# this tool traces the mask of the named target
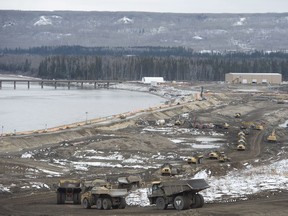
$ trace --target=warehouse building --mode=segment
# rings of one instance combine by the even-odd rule
[[[229,83],[233,83],[252,84],[267,84],[265,83],[274,84],[281,84],[282,80],[282,74],[278,73],[228,73],[226,74],[225,75],[225,81]]]

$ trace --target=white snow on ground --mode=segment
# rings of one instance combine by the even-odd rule
[[[287,119],[284,123],[279,125],[279,127],[283,127],[284,128],[288,127],[288,121]]]
[[[132,192],[125,198],[128,205],[135,206],[149,206],[150,204],[149,200],[147,196],[148,188],[140,188],[142,189],[138,189]]]
[[[49,18],[44,16],[40,16],[39,20],[38,21],[34,23],[34,26],[48,25],[52,25],[52,22],[50,18],[49,20]]]
[[[46,184],[39,182],[30,182],[32,188],[41,189],[41,188],[45,188],[49,189],[50,187]]]
[[[196,179],[205,179],[210,186],[211,187],[200,192],[204,196],[205,202],[210,202],[221,201],[225,202],[225,198],[230,200],[236,198],[247,199],[247,195],[256,193],[267,190],[286,189],[288,188],[288,172],[287,168],[288,164],[288,159],[284,160],[278,161],[270,165],[266,165],[255,167],[248,163],[246,165],[246,169],[237,171],[239,170],[232,171],[225,176],[217,177],[211,176],[211,172],[208,170],[204,170],[197,173],[194,177]],[[142,188],[130,193],[126,199],[127,204],[130,205],[145,206],[149,205],[149,201],[147,195],[149,188]]]
[[[60,176],[64,173],[56,172],[52,171],[43,169],[38,169],[41,171],[50,175],[46,176],[49,177],[56,176]]]
[[[4,186],[1,184],[0,185],[0,193],[7,192],[11,193],[10,192],[10,189],[9,188]]]
[[[221,147],[221,144],[199,144],[191,143],[193,144],[184,143],[190,145],[192,148],[197,149],[213,149]]]
[[[21,157],[22,158],[32,158],[33,157],[33,153],[31,152],[26,152],[22,154]]]
[[[218,177],[210,176],[210,172],[205,170],[196,174],[194,178],[203,178],[207,181],[210,186],[211,187],[201,192],[207,202],[221,201],[223,196],[231,198],[239,198],[241,197],[245,199],[246,195],[257,193],[266,190],[284,189],[288,187],[288,172],[287,168],[288,164],[288,160],[282,160],[267,166],[252,167],[254,166],[247,164],[246,169],[237,171],[239,170],[232,171],[225,176]]]
[[[211,142],[224,140],[220,138],[208,137],[196,137],[196,139],[194,140],[204,143],[206,143]]]
[[[240,20],[234,23],[233,26],[240,26],[244,25],[244,24],[246,20],[246,18],[240,18]]]
[[[200,40],[204,39],[203,38],[199,36],[194,36],[193,39]]]

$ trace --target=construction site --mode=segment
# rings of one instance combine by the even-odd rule
[[[17,135],[6,135],[1,137],[0,164],[0,213],[4,215],[156,215],[288,215],[288,162],[287,158],[288,148],[288,84],[267,84],[199,83],[177,83],[173,82],[151,87],[143,84],[134,84],[148,92],[165,98],[166,102],[157,107],[133,113],[127,113],[105,121],[90,121],[94,123],[44,133]],[[136,88],[124,83],[115,88],[127,89]]]

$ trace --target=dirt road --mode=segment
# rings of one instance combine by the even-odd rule
[[[199,215],[222,216],[227,215],[232,216],[250,215],[248,216],[259,215],[271,215],[284,216],[288,215],[288,191],[283,191],[282,193],[272,196],[270,192],[265,195],[268,197],[257,200],[239,201],[241,202],[229,203],[207,204],[201,209],[193,209],[179,212],[176,210],[171,208],[166,210],[156,210],[156,207],[132,207],[130,206],[125,209],[119,210],[98,210],[94,208],[88,210],[83,208],[81,205],[75,205],[71,204],[59,205],[55,204],[55,198],[56,194],[52,192],[44,193],[36,195],[22,196],[11,198],[0,198],[0,215],[7,215],[22,216],[26,215],[32,216],[45,215],[49,216],[64,215],[70,216],[87,215],[132,215],[141,215],[145,216],[152,215],[173,215],[178,216]]]
[[[274,93],[270,88],[260,93],[236,93],[230,92],[206,95],[206,100],[186,102],[170,108],[155,110],[133,118],[121,119],[106,124],[96,125],[90,125],[80,128],[51,133],[14,137],[5,137],[0,140],[1,147],[0,164],[0,215],[136,215],[264,215],[288,215],[288,191],[272,190],[242,197],[248,200],[236,202],[221,192],[218,197],[222,202],[217,201],[205,204],[202,209],[195,209],[179,212],[175,210],[159,211],[152,207],[135,207],[129,206],[123,210],[100,211],[95,209],[87,210],[78,205],[56,205],[56,197],[53,186],[60,178],[73,178],[91,180],[97,178],[107,178],[131,174],[139,174],[146,183],[156,179],[166,180],[171,177],[161,177],[159,167],[168,161],[182,171],[178,178],[193,178],[196,173],[209,169],[210,175],[220,177],[233,170],[242,170],[249,161],[249,166],[266,165],[286,157],[288,150],[287,145],[288,129],[279,127],[288,115],[287,104],[277,103],[279,98],[288,100],[287,94]],[[193,165],[188,165],[185,160],[195,152],[200,152],[206,155],[212,150],[220,150],[227,154],[231,158],[231,162],[222,164],[205,158],[203,164]],[[260,131],[249,128],[249,133],[246,137],[247,145],[246,151],[240,152],[236,151],[239,130],[242,122],[262,123],[265,129]],[[272,129],[276,129],[278,139],[277,143],[268,143],[265,138],[271,133]],[[208,128],[212,124],[222,125],[225,121],[230,124],[229,129],[217,128]],[[236,111],[242,114],[240,119],[233,118]],[[164,120],[164,125],[158,125],[156,120]],[[178,121],[182,124],[174,124]]]

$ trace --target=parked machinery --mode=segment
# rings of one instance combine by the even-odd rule
[[[199,208],[203,207],[204,203],[204,198],[199,192],[209,187],[209,186],[204,179],[194,179],[192,180],[180,180],[161,182],[163,181],[157,181],[152,183],[152,187],[149,190],[148,194],[148,198],[151,204],[156,204],[157,209],[162,210],[166,209],[170,203],[175,209],[179,210],[183,210],[191,208]]]
[[[166,163],[162,165],[161,170],[161,175],[164,176],[172,176],[176,175],[180,173],[180,170],[177,168],[168,163]]]
[[[65,179],[59,181],[58,186],[56,191],[57,195],[57,204],[63,204],[68,203],[79,204],[81,203],[80,194],[82,190],[81,187],[82,185],[80,180],[67,179],[63,180]]]
[[[89,209],[94,205],[95,205],[97,209],[102,209],[106,210],[115,209],[124,209],[126,206],[125,196],[128,194],[127,189],[113,189],[110,183],[106,182],[106,184],[104,180],[102,181],[92,182],[92,187],[87,187],[87,191],[81,195],[81,203],[84,208]]]
[[[241,113],[235,113],[234,117],[236,118],[240,118],[241,117]]]
[[[203,160],[204,156],[203,154],[196,154],[191,157],[188,157],[187,160],[188,164],[201,164]]]
[[[240,151],[245,151],[246,150],[246,146],[244,144],[241,144],[237,145],[237,150]]]
[[[275,130],[273,130],[271,134],[267,137],[267,141],[272,142],[276,142],[277,140],[276,133],[275,135]]]

